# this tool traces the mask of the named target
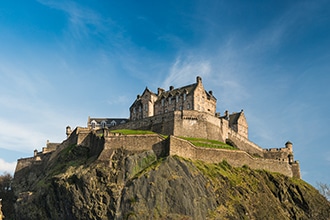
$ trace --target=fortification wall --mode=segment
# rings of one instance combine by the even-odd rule
[[[36,160],[35,161],[35,157],[30,157],[28,158],[22,158],[17,160],[17,164],[15,169],[15,173],[16,173],[26,167],[28,167],[32,165],[33,165],[33,164]]]
[[[155,131],[153,132],[169,135],[203,138],[217,140],[224,142],[227,137],[228,123],[226,120],[220,119],[208,113],[201,112],[192,110],[184,110],[182,111],[175,111],[164,114],[133,121],[113,127],[112,130],[121,129],[148,130]]]
[[[171,112],[160,115],[158,115],[141,119],[134,121],[130,121],[124,124],[116,125],[118,126],[111,127],[111,130],[123,129],[144,130],[149,130],[158,133],[162,134],[173,135],[174,121],[174,112]]]
[[[300,169],[300,165],[298,161],[295,161],[295,162],[291,164],[292,168],[293,176],[297,178],[301,178]]]
[[[116,149],[123,149],[134,152],[146,151],[153,150],[157,156],[163,156],[168,155],[168,150],[166,150],[166,142],[164,138],[159,135],[155,134],[149,134],[147,135],[129,135],[111,136],[105,137],[104,148],[98,158],[100,160],[109,160],[113,151]]]
[[[174,129],[173,134],[176,136],[192,137],[209,139],[214,140],[218,140],[224,142],[226,142],[222,132],[221,123],[221,119],[218,118],[206,113],[195,111],[183,110],[185,111],[178,111],[174,112]]]
[[[246,165],[253,169],[264,169],[273,172],[278,172],[291,177],[293,176],[292,168],[290,164],[286,162],[279,161],[268,159],[259,158],[255,158],[251,156],[247,153],[243,151],[236,151],[223,149],[203,148],[196,147],[189,142],[175,137],[170,135],[169,145],[170,143],[170,155],[177,155],[182,157],[189,158],[196,160],[201,160],[210,163],[218,163],[225,160],[231,165],[236,167],[240,167]]]
[[[291,152],[288,148],[272,148],[270,149],[265,149],[263,155],[263,157],[267,159],[271,159],[283,161],[289,162],[289,155],[292,154],[292,150]]]
[[[245,151],[251,154],[252,155],[258,155],[261,157],[263,157],[264,152],[262,148],[256,144],[252,142],[243,136],[239,134],[231,129],[228,129],[228,139],[233,142],[234,142],[237,147],[241,150]]]

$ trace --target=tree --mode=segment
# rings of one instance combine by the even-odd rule
[[[323,183],[319,182],[315,183],[317,184],[317,188],[320,193],[330,201],[330,185]]]
[[[6,174],[0,175],[0,199],[2,199],[2,210],[3,214],[6,218],[4,219],[14,219],[14,194],[12,190],[12,185],[13,177],[8,173],[4,173]]]

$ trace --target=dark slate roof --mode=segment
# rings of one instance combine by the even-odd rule
[[[125,123],[129,121],[129,119],[125,118],[89,118],[89,123],[88,121],[89,125],[93,120],[97,122],[97,124],[101,124],[102,121],[105,121],[107,125],[109,125],[114,121],[117,125],[123,123]]]
[[[241,112],[237,112],[239,113],[233,113],[229,115],[229,123],[230,125],[235,124],[239,123],[238,122],[239,117],[241,116]]]
[[[131,109],[131,108],[140,104],[141,104],[141,98],[146,92],[150,92],[151,94],[156,95],[156,94],[152,92],[152,91],[148,89],[148,88],[147,86],[141,96],[139,94],[138,96],[130,107],[129,109]]]
[[[167,98],[169,97],[178,95],[186,93],[187,95],[193,92],[197,85],[197,83],[195,83],[183,87],[177,88],[173,88],[172,90],[164,91],[162,93],[158,95],[158,99],[157,101],[161,100],[163,98]]]
[[[229,125],[233,125],[238,123],[238,120],[242,113],[243,113],[242,111],[240,112],[236,112],[229,114]],[[223,116],[219,118],[225,118],[226,120],[226,116]]]

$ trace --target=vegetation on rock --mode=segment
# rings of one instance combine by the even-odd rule
[[[15,192],[19,199],[15,202],[17,219],[330,219],[330,204],[318,191],[308,184],[301,180],[287,177],[283,175],[262,170],[253,170],[246,166],[239,168],[232,167],[225,161],[218,164],[208,164],[201,161],[195,161],[175,156],[170,156],[163,158],[157,158],[153,151],[137,152],[132,152],[122,149],[115,149],[108,161],[99,161],[95,155],[91,155],[88,147],[77,145],[70,145],[65,148],[52,160],[41,162],[39,168],[34,170],[25,170],[15,176]]]

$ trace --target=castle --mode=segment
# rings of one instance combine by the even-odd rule
[[[129,109],[130,115],[129,119],[123,118],[93,118],[89,117],[85,128],[77,127],[73,132],[69,126],[66,129],[67,139],[61,144],[47,142],[47,146],[41,152],[35,151],[34,157],[19,159],[17,165],[15,173],[42,160],[44,155],[61,150],[69,144],[83,144],[91,147],[93,152],[98,155],[98,160],[109,160],[114,149],[123,148],[133,151],[153,150],[159,156],[176,155],[212,163],[217,163],[225,160],[234,166],[240,166],[247,165],[254,169],[263,169],[284,174],[291,177],[300,178],[300,171],[299,162],[294,160],[293,156],[292,143],[288,141],[283,148],[264,149],[248,139],[248,124],[243,110],[231,114],[227,111],[222,115],[216,112],[217,100],[214,96],[212,91],[206,91],[202,82],[202,78],[198,76],[195,83],[178,88],[170,86],[168,91],[161,88],[155,93],[146,88],[141,95],[138,95]],[[198,147],[179,137],[189,137],[220,141],[234,147],[236,150],[218,149]],[[157,133],[148,135],[122,135],[110,131],[119,129],[148,130]],[[166,137],[157,134],[168,135]]]

